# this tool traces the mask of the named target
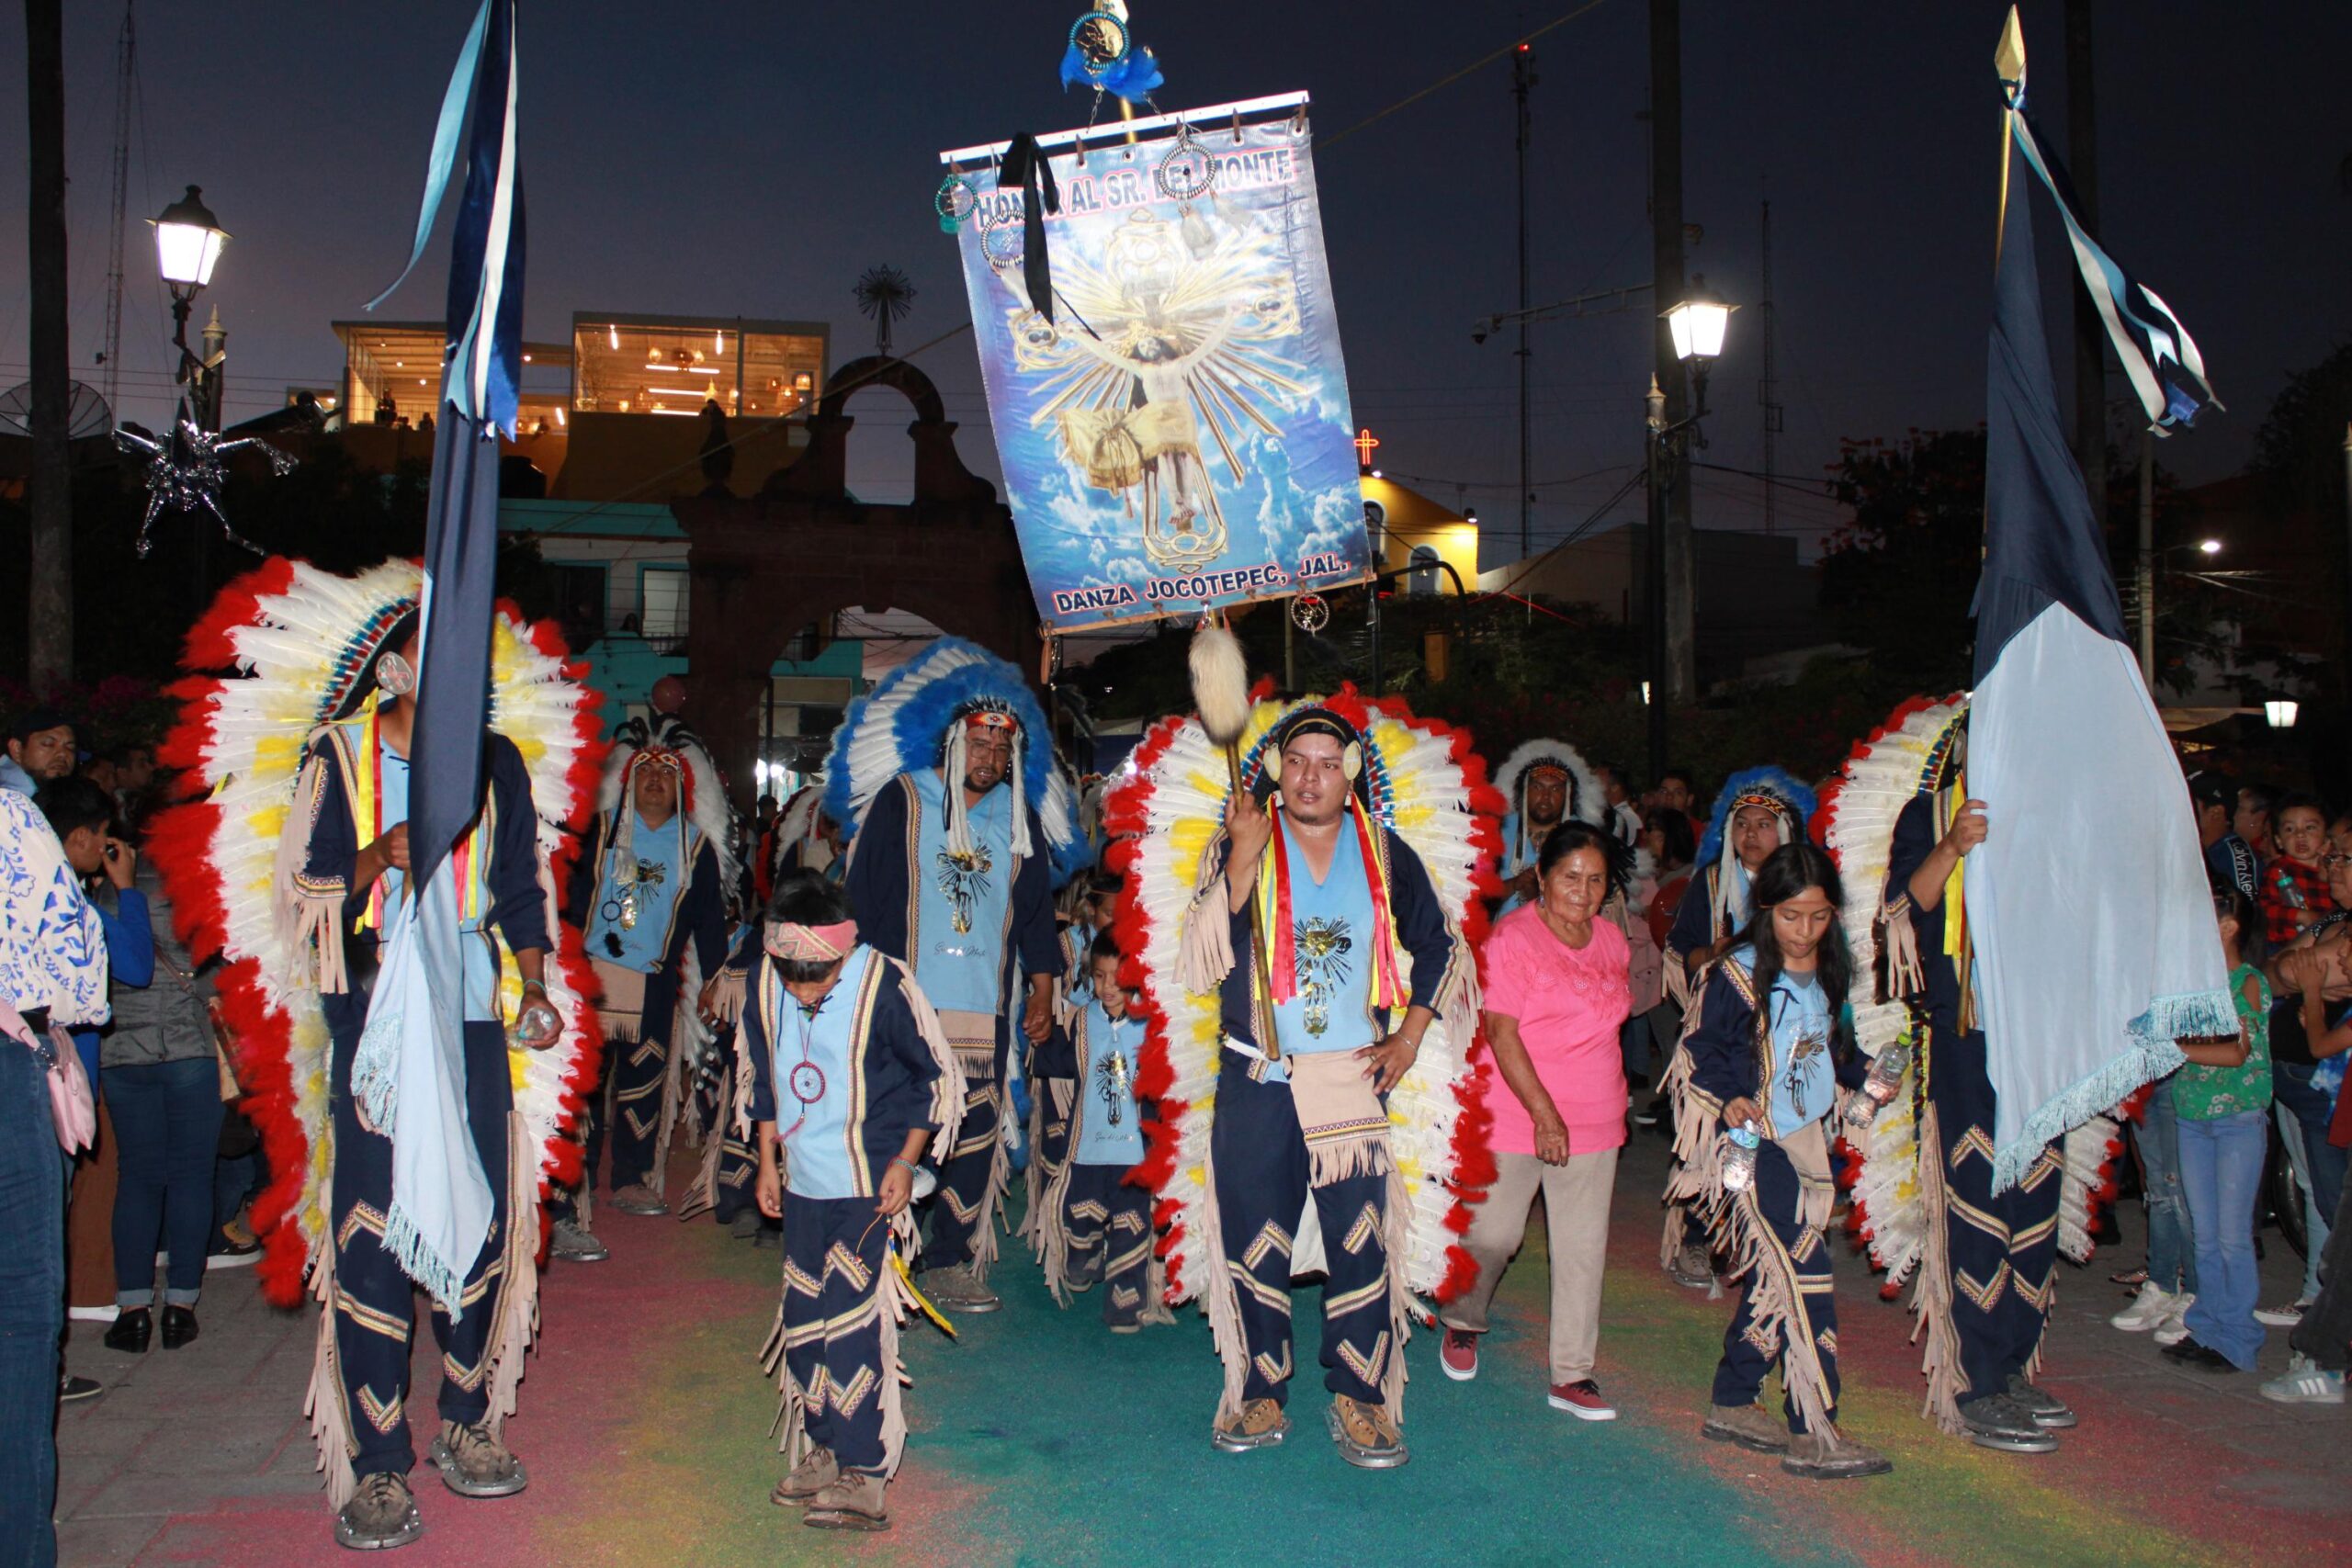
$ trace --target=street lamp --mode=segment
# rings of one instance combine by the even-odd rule
[[[1695,407],[1685,419],[1668,423],[1666,413],[1668,400],[1654,374],[1645,396],[1645,423],[1651,438],[1647,444],[1648,526],[1649,682],[1644,682],[1654,700],[1647,700],[1650,773],[1654,780],[1667,766],[1669,678],[1667,626],[1667,491],[1680,465],[1688,439],[1705,445],[1698,424],[1706,415],[1707,374],[1724,349],[1732,307],[1706,288],[1702,274],[1694,274],[1682,299],[1662,311],[1676,355],[1691,375]]]
[[[217,372],[187,346],[186,333],[195,295],[209,283],[215,265],[230,237],[201,200],[200,187],[190,184],[184,196],[154,220],[159,271],[172,294],[175,344],[181,356],[175,381],[189,386],[199,423],[207,429],[218,429],[220,412],[216,405]]]
[[[2268,727],[2274,729],[2292,728],[2295,725],[2299,715],[2299,704],[2295,699],[2275,698],[2264,702],[2265,716]]]
[[[2215,556],[2221,553],[2223,547],[2222,542],[2219,538],[2209,537],[2199,541],[2197,547],[2200,553],[2209,556]]]

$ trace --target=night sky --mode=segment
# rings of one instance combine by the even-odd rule
[[[831,320],[836,365],[871,347],[849,291],[865,265],[896,263],[922,289],[902,348],[966,320],[954,244],[931,214],[938,150],[1084,122],[1085,96],[1059,92],[1055,69],[1079,0],[948,6],[829,3],[661,6],[571,0],[522,6],[522,114],[529,231],[526,333],[560,341],[575,310]],[[1685,0],[1685,215],[1706,231],[1687,264],[1735,303],[1758,300],[1758,200],[1773,203],[1784,475],[1816,478],[1841,438],[1971,423],[1981,418],[1998,142],[1992,54],[2005,6],[1995,0],[1776,5]],[[1386,471],[1516,533],[1513,366],[1507,342],[1470,343],[1471,318],[1514,304],[1510,67],[1498,62],[1326,149],[1363,118],[1570,8],[1573,1],[1355,5],[1225,0],[1134,0],[1137,28],[1168,73],[1159,104],[1174,110],[1304,87],[1312,93],[1326,231],[1358,420],[1379,433]],[[234,236],[197,317],[217,306],[231,334],[230,421],[276,406],[288,384],[332,384],[342,361],[330,328],[397,275],[413,229],[433,118],[473,0],[373,5],[141,0],[120,415],[154,424],[167,412],[168,313],[145,222],[193,181]],[[2346,6],[2108,0],[2097,8],[2102,237],[2196,333],[2227,412],[2161,453],[2190,482],[2235,470],[2283,377],[2321,358],[2352,329],[2352,199],[2336,184],[2352,136],[2340,80],[2352,33]],[[1648,278],[1645,5],[1603,0],[1537,42],[1532,288],[1538,302]],[[1584,521],[1637,462],[1649,337],[1639,311],[1535,329],[1537,545]],[[76,377],[99,380],[119,3],[76,0],[66,7],[73,351]],[[1710,461],[1760,467],[1756,311],[1738,314],[1713,385]],[[890,393],[855,398],[852,484],[882,500],[909,469]],[[972,468],[995,474],[970,339],[927,353]],[[2038,118],[2061,148],[2066,125],[2060,4],[2040,0],[2025,13]],[[12,197],[0,209],[0,255],[23,276],[25,128],[20,109],[0,120]],[[1759,526],[1758,484],[1708,473],[1697,498],[1702,526]],[[382,314],[395,321],[439,316],[447,221],[432,255]],[[0,298],[0,385],[26,376],[28,302],[21,285]],[[1781,524],[1815,541],[1839,513],[1818,496],[1781,489]],[[22,104],[23,33],[0,28],[0,77]],[[2053,301],[2063,260],[2048,208],[2037,211]]]

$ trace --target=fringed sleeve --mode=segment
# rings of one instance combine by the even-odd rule
[[[1193,898],[1180,917],[1177,979],[1186,991],[1204,996],[1218,990],[1236,962],[1232,935],[1233,916],[1225,868],[1227,840],[1221,831],[1202,854],[1200,877]]]
[[[934,1010],[905,966],[891,961],[898,973],[901,995],[913,1017],[916,1032],[936,1071],[930,1087],[928,1122],[935,1128],[931,1145],[936,1151],[952,1147],[959,1128],[964,1106],[964,1075]]]
[[[281,839],[272,874],[278,939],[287,969],[285,983],[289,990],[314,989],[323,994],[342,994],[348,987],[344,951],[344,916],[350,893],[348,866],[334,870],[320,862],[322,812],[332,806],[348,831],[347,807],[329,798],[330,767],[324,749],[317,749],[306,761],[298,781],[293,808]]]

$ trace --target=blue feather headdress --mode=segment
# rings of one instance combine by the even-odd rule
[[[1698,851],[1696,864],[1702,867],[1713,863],[1724,850],[1730,818],[1741,805],[1764,805],[1781,816],[1788,826],[1782,841],[1792,841],[1805,835],[1817,804],[1814,791],[1781,768],[1766,764],[1728,777],[1713,806],[1711,818]]]
[[[1046,715],[1016,667],[962,638],[944,637],[885,677],[870,694],[853,702],[833,736],[826,766],[826,812],[854,837],[880,789],[899,773],[942,766],[958,722],[977,712],[1006,715],[1020,730],[1012,782],[1026,809],[1014,814],[1014,852],[1029,854],[1027,815],[1035,811],[1044,832],[1057,886],[1089,863],[1088,846],[1078,829],[1075,792],[1057,767]],[[950,802],[960,803],[960,793],[950,791]]]

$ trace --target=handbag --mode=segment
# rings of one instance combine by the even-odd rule
[[[13,1003],[0,998],[0,1031],[26,1045],[43,1062],[55,1134],[62,1150],[71,1155],[92,1146],[96,1130],[96,1106],[92,1090],[79,1056],[69,1037],[53,1026],[37,1035]]]

